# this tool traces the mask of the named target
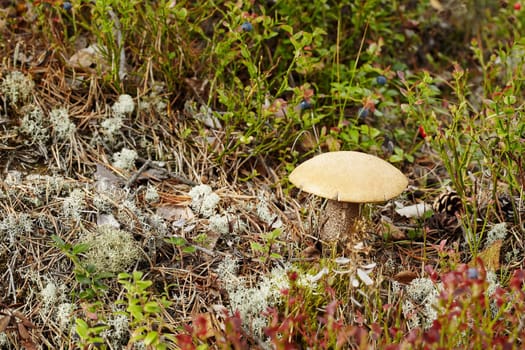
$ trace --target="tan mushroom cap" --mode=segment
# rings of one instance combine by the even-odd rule
[[[397,196],[408,186],[408,180],[404,174],[391,164],[375,156],[359,152],[349,151],[339,151],[320,154],[306,161],[293,170],[289,177],[290,181],[302,190],[325,198],[344,202],[361,203],[367,203],[382,202]]]

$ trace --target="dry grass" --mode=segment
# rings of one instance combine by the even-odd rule
[[[257,214],[256,205],[263,205],[270,215],[281,221],[286,233],[279,252],[289,259],[300,260],[296,253],[313,238],[303,226],[302,205],[285,193],[279,183],[281,168],[268,170],[268,178],[259,178],[249,182],[236,181],[242,172],[241,160],[233,161],[226,167],[217,166],[206,137],[221,139],[217,131],[203,129],[205,134],[189,138],[182,136],[186,128],[195,128],[195,122],[188,116],[167,106],[167,112],[163,115],[152,109],[142,110],[125,119],[124,126],[112,140],[104,139],[100,132],[100,122],[105,119],[117,96],[106,93],[93,76],[71,72],[61,66],[61,58],[54,51],[48,56],[46,64],[24,70],[36,80],[36,86],[30,100],[46,114],[57,106],[65,107],[77,129],[67,140],[49,143],[36,141],[29,144],[14,132],[9,132],[20,109],[3,106],[4,132],[1,160],[4,176],[1,189],[1,218],[9,218],[12,225],[2,230],[1,250],[2,280],[7,282],[1,285],[2,313],[18,312],[32,322],[27,340],[13,324],[8,326],[9,343],[17,349],[24,342],[40,343],[49,348],[74,348],[74,338],[60,322],[57,308],[71,299],[70,291],[79,290],[70,259],[51,243],[50,235],[57,235],[70,244],[77,244],[86,231],[94,231],[102,211],[115,217],[140,245],[143,254],[134,267],[147,272],[145,277],[153,281],[156,292],[167,291],[169,299],[175,302],[163,314],[174,329],[190,322],[192,315],[205,312],[221,317],[213,305],[229,305],[214,269],[221,260],[234,258],[242,260],[242,275],[248,280],[257,280],[276,263],[271,260],[256,261],[249,242],[260,241],[260,235],[268,231],[273,223]],[[209,219],[197,216],[186,218],[194,228],[185,230],[171,225],[174,220],[161,220],[165,226],[160,230],[151,223],[159,208],[188,209],[191,199],[188,194],[194,185],[203,183],[209,184],[221,199],[216,213],[228,213],[231,229],[236,221],[244,223],[242,231],[219,234],[209,230]],[[140,155],[135,168],[128,171],[114,168],[111,163],[111,155],[124,147],[135,150]],[[208,237],[194,254],[189,255],[162,240],[173,235],[182,236],[192,243],[201,233]],[[109,279],[108,291],[102,294],[100,301],[105,305],[98,313],[110,315],[119,287]],[[64,213],[64,203],[74,189],[79,189],[84,196],[83,202],[69,214]],[[151,204],[144,200],[145,186],[153,186],[160,195],[159,202]],[[42,298],[48,284],[56,285],[55,301]],[[97,188],[104,180],[114,185],[108,193]],[[69,316],[80,317],[89,313],[73,307]],[[70,79],[83,79],[85,87],[73,88]],[[9,64],[3,68],[3,75],[20,68]],[[306,220],[315,223],[313,202]],[[105,211],[96,201],[102,198],[105,202]],[[7,57],[12,57],[13,51],[4,49]],[[124,201],[131,202],[136,209],[125,206]],[[139,98],[149,91],[138,91]],[[101,173],[97,173],[97,167],[106,169]]]

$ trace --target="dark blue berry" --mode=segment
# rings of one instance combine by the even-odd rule
[[[386,77],[385,77],[381,75],[376,77],[376,81],[378,85],[385,85],[387,81]]]
[[[249,22],[245,22],[241,25],[241,29],[246,32],[252,31],[253,29],[253,25]]]
[[[382,149],[385,153],[390,155],[393,154],[395,146],[393,141],[387,137],[386,136],[382,145]]]
[[[369,109],[365,107],[363,107],[358,110],[358,118],[362,119],[366,118],[369,114]]]
[[[302,100],[299,105],[301,110],[311,109],[312,108],[312,104],[309,102],[305,100]]]
[[[479,272],[477,268],[472,268],[472,267],[467,270],[467,277],[470,279],[478,279],[479,277]]]
[[[67,1],[65,1],[62,6],[64,10],[68,11],[72,9],[72,3]]]

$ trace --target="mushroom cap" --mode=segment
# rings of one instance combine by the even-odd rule
[[[397,196],[408,186],[408,180],[404,174],[391,164],[375,156],[355,151],[339,151],[320,154],[300,164],[289,176],[290,181],[303,191],[329,199],[343,202],[364,203],[382,202]]]

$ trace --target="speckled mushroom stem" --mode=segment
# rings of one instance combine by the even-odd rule
[[[337,240],[341,237],[344,237],[349,235],[353,227],[356,220],[360,214],[360,203],[341,202],[334,200],[328,200],[324,212],[324,216],[321,221],[320,236],[321,239],[328,242],[332,242]]]

